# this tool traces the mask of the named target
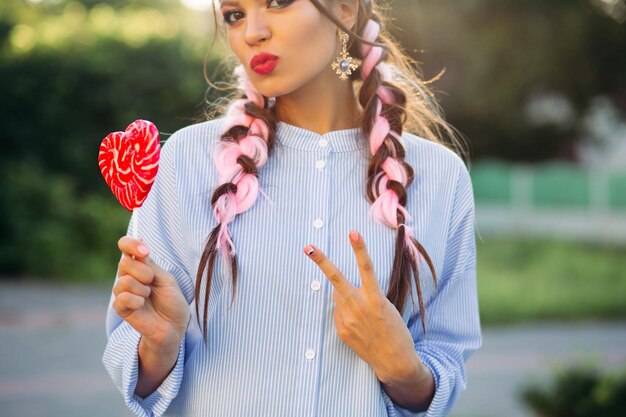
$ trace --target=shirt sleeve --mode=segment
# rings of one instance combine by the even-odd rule
[[[158,266],[172,274],[176,279],[188,302],[191,303],[193,296],[193,284],[187,267],[185,247],[182,237],[183,226],[179,216],[180,212],[177,196],[174,153],[176,135],[172,135],[162,148],[158,173],[150,193],[141,208],[135,211],[131,217],[128,229],[129,235],[133,227],[133,222],[137,222],[138,235],[142,238],[150,250],[150,257]],[[120,391],[128,408],[137,416],[145,417],[160,416],[164,414],[172,400],[176,397],[183,377],[186,344],[184,336],[180,344],[178,357],[175,367],[158,388],[144,399],[134,394],[138,377],[138,350],[141,334],[120,317],[111,306],[115,296],[112,294],[107,310],[106,323],[107,343],[102,359],[103,364],[115,384]]]
[[[427,411],[420,413],[411,412],[394,403],[382,387],[383,397],[387,405],[390,417],[442,417],[448,415],[459,396],[466,388],[467,380],[465,364],[473,352],[482,345],[476,283],[476,250],[474,228],[474,202],[471,181],[468,171],[459,159],[462,166],[459,171],[450,224],[448,231],[442,269],[437,287],[432,296],[426,300],[426,317],[427,335],[424,339],[419,316],[412,317],[408,325],[413,337],[415,350],[421,361],[432,373],[435,383],[435,395]]]

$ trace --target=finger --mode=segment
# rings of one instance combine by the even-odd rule
[[[366,246],[362,237],[356,230],[352,230],[349,234],[350,241],[356,258],[362,281],[363,288],[369,291],[382,291],[379,285],[374,267],[371,259],[367,251]]]
[[[340,271],[325,255],[321,250],[311,245],[307,245],[304,249],[304,252],[314,261],[329,280],[333,286],[339,293],[342,296],[346,298],[352,295],[355,290],[356,290],[352,285],[343,275]]]
[[[120,250],[125,254],[138,260],[142,260],[149,255],[149,250],[144,244],[141,240],[133,238],[129,236],[122,236],[118,241],[118,246]]]
[[[126,316],[132,312],[139,309],[143,307],[145,302],[145,298],[127,292],[123,292],[116,296],[113,302],[113,307],[118,314],[123,317]]]
[[[133,277],[129,275],[120,276],[113,288],[113,294],[117,296],[118,295],[124,292],[128,292],[145,298],[149,297],[151,290],[150,285],[145,285]]]
[[[162,270],[149,256],[150,251],[141,239],[136,239],[129,236],[123,236],[118,241],[118,248],[127,256],[146,265],[152,269],[154,273],[153,275],[158,276]]]
[[[335,303],[335,307],[342,307],[344,304],[346,299],[335,289],[333,289],[333,299]]]
[[[155,274],[154,270],[150,266],[145,263],[148,258],[147,256],[143,262],[133,258],[125,254],[119,262],[118,275],[120,277],[124,275],[130,275],[143,284],[148,285],[152,284]]]

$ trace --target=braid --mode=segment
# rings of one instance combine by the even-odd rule
[[[233,285],[233,301],[236,292],[237,272],[237,260],[235,247],[231,237],[228,225],[237,215],[246,211],[253,205],[259,195],[258,169],[264,165],[272,151],[275,140],[276,120],[273,112],[269,109],[267,99],[255,89],[245,73],[244,67],[240,66],[234,70],[239,79],[239,87],[243,92],[242,97],[232,102],[225,115],[225,131],[222,135],[214,153],[214,162],[219,175],[219,185],[213,193],[211,200],[214,216],[218,223],[210,234],[201,257],[197,273],[195,290],[196,312],[199,324],[199,310],[200,290],[206,268],[206,278],[203,323],[203,332],[205,342],[207,337],[207,314],[211,283],[217,252],[221,254],[226,265],[230,265]]]
[[[426,250],[416,239],[408,224],[413,220],[405,207],[407,202],[407,189],[414,180],[414,171],[406,161],[402,137],[404,127],[435,142],[445,144],[447,134],[455,147],[462,151],[463,146],[457,140],[454,129],[446,123],[434,102],[427,100],[426,95],[433,95],[411,66],[412,61],[388,34],[380,34],[380,19],[373,1],[359,1],[359,21],[367,23],[358,26],[356,34],[347,28],[318,0],[310,0],[313,5],[344,31],[349,33],[359,41],[351,45],[350,53],[363,60],[361,68],[352,73],[351,80],[360,77],[363,81],[358,94],[363,113],[362,125],[363,131],[369,139],[371,156],[366,187],[367,197],[372,204],[370,214],[377,221],[397,230],[393,265],[387,297],[401,313],[404,309],[407,292],[413,297],[411,275],[414,279],[418,295],[420,317],[423,330],[426,335],[425,309],[419,276],[418,261],[423,258],[429,267],[436,286],[437,275],[433,264]],[[244,93],[229,106],[225,119],[226,129],[215,151],[215,164],[219,172],[219,185],[212,194],[211,203],[217,224],[208,237],[198,268],[195,290],[196,312],[200,323],[198,307],[205,268],[206,274],[203,326],[205,343],[207,336],[207,311],[213,270],[218,251],[231,268],[234,300],[237,277],[237,256],[228,226],[235,216],[249,209],[255,202],[259,192],[258,171],[266,162],[273,148],[277,123],[274,98],[267,99],[255,89],[241,66],[234,71],[239,77],[239,87]],[[421,96],[417,103],[407,102],[407,91],[415,92]]]
[[[429,265],[435,284],[438,282],[433,263],[423,246],[415,239],[411,228],[407,224],[413,219],[405,208],[407,200],[406,188],[411,185],[414,178],[414,170],[404,161],[405,153],[401,137],[405,118],[406,96],[403,90],[392,84],[392,69],[385,61],[388,53],[380,47],[361,43],[359,51],[363,59],[360,75],[363,80],[363,84],[359,93],[359,100],[364,110],[363,117],[364,132],[368,135],[372,157],[368,167],[367,197],[372,203],[370,213],[376,221],[397,229],[396,245],[391,279],[387,297],[395,305],[399,312],[403,312],[406,295],[411,287],[411,271],[412,271],[417,289],[422,327],[426,335],[425,311],[417,264],[421,254]],[[368,20],[363,31],[363,38],[372,43],[379,42],[380,25],[375,21],[376,15],[372,13],[373,19]]]

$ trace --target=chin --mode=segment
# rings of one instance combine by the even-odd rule
[[[289,94],[296,90],[298,87],[298,83],[282,74],[277,72],[266,75],[253,74],[250,79],[254,86],[260,93],[266,97],[278,97]]]
[[[279,83],[273,82],[263,83],[255,84],[255,88],[265,97],[279,97],[283,95],[287,94],[291,91],[283,86],[275,85]],[[266,83],[268,85],[262,85]]]

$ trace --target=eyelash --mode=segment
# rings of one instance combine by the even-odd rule
[[[242,14],[244,13],[237,9],[233,9],[223,13],[223,17],[224,21],[227,25],[232,25],[236,23],[239,19],[232,21],[228,20],[233,16],[238,15],[244,15]],[[278,9],[286,7],[295,1],[296,0],[281,0],[286,2],[285,3],[274,8],[278,8]],[[281,1],[279,0],[267,0],[267,4],[268,8],[271,3],[275,1]]]

